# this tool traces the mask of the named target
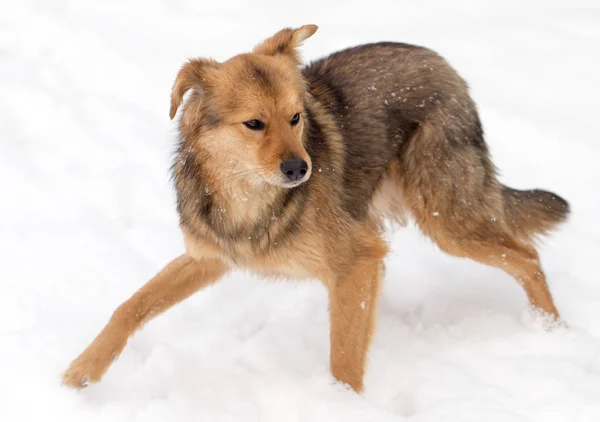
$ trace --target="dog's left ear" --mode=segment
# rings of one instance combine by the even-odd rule
[[[253,53],[273,56],[278,55],[286,55],[290,57],[298,64],[300,64],[300,56],[296,48],[302,45],[303,41],[312,36],[317,31],[318,27],[317,25],[306,25],[296,29],[287,28],[280,31],[257,46],[253,49]]]

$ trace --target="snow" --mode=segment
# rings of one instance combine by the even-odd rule
[[[419,2],[347,1],[338,6],[320,1],[289,2],[195,1],[1,1],[0,10],[0,258],[0,421],[23,421],[380,421],[595,422],[600,420],[600,244],[600,180],[597,103],[600,93],[600,7],[597,0],[502,2],[424,0]],[[305,58],[312,59],[344,47],[377,40],[395,40],[429,46],[444,55],[467,80],[479,105],[491,151],[505,183],[516,188],[544,187],[565,196],[573,206],[572,220],[545,243],[541,256],[556,303],[570,328],[546,331],[542,320],[527,310],[525,295],[515,281],[498,270],[446,256],[410,228],[390,234],[393,250],[389,257],[363,396],[334,383],[328,368],[327,297],[320,284],[272,283],[237,272],[153,321],[134,337],[102,382],[78,393],[60,385],[60,374],[105,324],[115,307],[183,250],[168,172],[176,131],[168,116],[170,86],[179,67],[188,57],[211,56],[221,60],[248,49],[282,27],[318,23],[320,29],[303,47]]]

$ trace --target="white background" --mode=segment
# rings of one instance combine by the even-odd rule
[[[600,203],[599,99],[600,95],[600,4],[596,1],[424,1],[264,2],[180,0],[168,1],[1,1],[0,6],[0,421],[412,421],[563,422],[600,420],[600,230],[597,216]],[[546,242],[541,255],[557,305],[571,329],[547,332],[528,311],[525,295],[514,280],[497,270],[443,255],[411,227],[394,233],[364,392],[361,397],[333,382],[328,369],[328,332],[326,291],[318,284],[270,283],[236,273],[155,320],[136,336],[102,382],[79,393],[60,386],[60,373],[102,328],[115,307],[183,250],[168,170],[174,148],[175,126],[168,118],[170,88],[178,68],[188,57],[211,56],[221,61],[246,50],[283,27],[315,23],[321,27],[302,49],[307,61],[355,44],[385,40],[423,44],[441,53],[469,82],[480,111],[493,157],[506,184],[516,188],[547,188],[571,201],[572,220]]]

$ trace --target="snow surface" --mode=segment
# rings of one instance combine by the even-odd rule
[[[24,1],[2,0],[0,8],[0,387],[0,421],[410,421],[595,422],[600,420],[600,228],[600,150],[598,124],[600,89],[600,3],[596,0],[418,1],[271,2],[215,1]],[[470,83],[486,129],[488,142],[505,183],[516,188],[544,187],[564,195],[574,207],[571,221],[546,242],[541,255],[557,305],[571,328],[548,332],[527,310],[525,295],[515,281],[498,270],[444,255],[412,228],[397,231],[393,238],[363,396],[334,383],[328,369],[328,331],[325,290],[318,284],[272,283],[237,273],[161,316],[136,335],[102,382],[78,393],[60,385],[60,374],[105,324],[115,307],[183,250],[168,171],[174,144],[174,125],[168,119],[169,91],[177,70],[187,57],[210,56],[222,60],[243,51],[283,27],[311,23],[321,27],[303,49],[308,60],[347,46],[387,39],[425,45],[443,54]]]

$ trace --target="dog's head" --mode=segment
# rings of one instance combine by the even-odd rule
[[[193,148],[199,148],[209,156],[204,161],[251,183],[266,183],[286,187],[294,187],[307,180],[311,172],[311,161],[303,145],[305,82],[299,69],[300,59],[297,47],[317,30],[316,25],[309,25],[296,29],[284,29],[255,47],[252,53],[238,55],[222,63],[209,59],[193,59],[186,63],[179,72],[173,87],[171,102],[170,117],[174,118],[186,92],[191,91],[181,114],[180,129],[183,137],[193,140]]]

